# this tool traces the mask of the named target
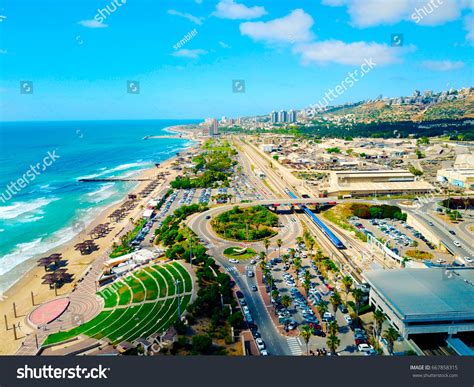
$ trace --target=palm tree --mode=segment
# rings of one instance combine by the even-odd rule
[[[347,303],[347,298],[353,284],[353,281],[351,277],[349,276],[345,276],[342,280],[342,284],[344,287],[346,295],[345,300],[346,305]]]
[[[313,254],[313,250],[312,252],[314,245],[314,240],[310,239],[308,242],[308,247],[310,254],[311,257]]]
[[[296,257],[294,260],[293,267],[294,265],[294,269],[297,273],[298,272],[302,265],[302,261],[300,257]]]
[[[337,336],[333,335],[330,335],[327,339],[327,345],[331,352],[331,353],[335,354],[337,349],[340,344],[340,340]]]
[[[290,306],[292,302],[292,298],[288,295],[283,295],[281,299],[281,303],[284,308],[286,309]]]
[[[302,286],[305,291],[306,296],[310,295],[309,294],[309,291],[311,287],[311,286],[310,282],[304,281],[306,282],[303,282]]]
[[[303,243],[303,238],[301,236],[297,236],[299,237],[296,237],[296,242],[299,246],[300,245]]]
[[[334,313],[335,318],[336,316],[338,307],[341,305],[342,301],[340,296],[338,292],[336,291],[335,290],[333,294],[330,298],[330,301],[332,305]]]
[[[393,351],[394,343],[399,337],[399,334],[397,330],[392,327],[389,327],[385,332],[383,336],[387,341],[388,345],[388,350],[391,355],[393,355]]]
[[[262,271],[262,274],[266,269],[267,271],[266,266],[266,262],[263,260],[262,259],[259,263],[259,265]]]
[[[280,252],[282,244],[283,244],[283,241],[281,239],[277,239],[276,243],[278,247],[279,255],[280,258],[281,256],[281,252]]]
[[[375,330],[374,334],[377,338],[380,337],[382,325],[385,320],[385,316],[383,312],[379,309],[378,309],[374,311],[373,315],[375,324],[374,326],[374,330]]]
[[[320,319],[322,319],[325,312],[326,313],[328,311],[328,307],[326,303],[322,300],[316,305],[316,307],[318,312],[320,316]]]
[[[305,341],[306,347],[306,354],[310,353],[309,352],[309,348],[308,348],[310,337],[311,339],[312,334],[312,330],[308,325],[304,325],[300,327],[299,334],[303,339]]]
[[[316,259],[319,261],[321,261],[323,257],[323,253],[321,249],[318,249],[316,253]]]
[[[264,239],[263,243],[265,250],[266,255],[268,255],[268,249],[270,245],[270,241],[267,237],[266,239]]]
[[[287,254],[283,254],[282,256],[282,260],[285,266],[286,266],[289,260],[290,256]]]
[[[266,255],[264,251],[262,251],[259,253],[259,257],[262,262],[265,262],[266,260]]]
[[[338,324],[336,320],[334,320],[330,322],[328,326],[328,331],[330,335],[335,335],[336,337],[339,332],[339,328]]]
[[[362,300],[364,294],[363,293],[360,289],[354,289],[352,292],[354,298],[356,309],[356,313],[357,319],[359,316],[359,312],[360,304]]]
[[[290,248],[289,251],[289,256],[291,260],[293,260],[295,256],[295,250],[294,248]]]
[[[273,300],[276,301],[278,298],[280,294],[278,290],[276,289],[272,291],[271,294]]]

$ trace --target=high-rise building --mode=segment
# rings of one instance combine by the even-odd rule
[[[209,136],[213,136],[218,135],[218,123],[217,119],[213,118],[207,118],[205,121],[206,124],[208,128],[208,134]]]
[[[287,122],[287,119],[288,115],[286,111],[282,110],[281,110],[278,115],[278,122]]]
[[[274,111],[272,111],[270,115],[271,122],[273,123],[277,123],[278,121],[278,113]]]
[[[296,123],[297,121],[297,115],[296,111],[292,110],[291,109],[288,115],[288,122],[292,123]]]

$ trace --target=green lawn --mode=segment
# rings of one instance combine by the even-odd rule
[[[154,278],[146,272],[144,271],[139,271],[136,275],[142,282],[144,285],[146,289],[146,300],[155,300],[158,296],[159,291],[158,286]]]
[[[227,258],[242,259],[242,260],[254,258],[256,255],[256,251],[250,248],[243,249],[244,250],[243,252],[239,252],[243,248],[239,247],[230,247],[226,249],[225,249],[223,253]]]

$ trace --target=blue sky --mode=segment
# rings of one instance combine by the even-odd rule
[[[302,108],[318,101],[366,60],[371,58],[377,65],[354,85],[336,99],[340,103],[376,97],[410,95],[414,89],[436,91],[473,85],[474,30],[473,2],[469,0],[256,0],[44,0],[3,0],[0,4],[0,120],[146,119],[151,118],[196,118],[264,114],[272,110]],[[33,94],[20,94],[20,81],[33,81]],[[127,93],[127,80],[140,81],[140,94]],[[233,93],[232,80],[245,80],[246,93]],[[402,33],[402,46],[392,45],[391,35]],[[177,49],[178,42],[195,29],[194,37]],[[108,7],[115,11],[103,17],[97,11]]]

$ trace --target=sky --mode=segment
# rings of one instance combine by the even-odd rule
[[[0,0],[0,121],[130,119],[166,119],[244,116],[266,114],[273,110],[305,108],[323,99],[326,92],[342,84],[345,89],[332,100],[333,104],[372,99],[380,95],[391,97],[411,95],[414,89],[435,91],[473,86],[474,31],[473,0],[152,0]],[[357,73],[350,85],[346,77]]]

